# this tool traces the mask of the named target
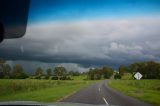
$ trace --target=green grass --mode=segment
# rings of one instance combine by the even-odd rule
[[[124,74],[121,79],[125,80],[129,80],[133,79],[133,77],[131,73],[124,73]]]
[[[157,106],[160,106],[160,80],[113,80],[109,82],[109,86],[110,86],[115,89],[128,95],[139,99],[146,102],[153,104]]]
[[[87,78],[87,76],[86,75],[83,75],[79,76],[72,76],[71,78],[76,81],[81,81]]]
[[[54,102],[62,98],[79,90],[85,87],[90,84],[96,82],[94,81],[85,81],[81,80],[77,81],[76,80],[68,81],[60,81],[48,80],[44,80],[26,79],[20,80],[2,79],[4,80],[0,80],[0,101],[19,101],[19,100],[44,102]]]

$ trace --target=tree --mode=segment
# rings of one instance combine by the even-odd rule
[[[101,74],[101,69],[97,68],[93,69],[91,67],[88,73],[88,77],[87,75],[88,79],[93,80],[100,80],[102,75]]]
[[[5,60],[1,58],[0,58],[0,78],[3,78],[4,77],[3,68],[4,70]]]
[[[115,73],[114,78],[115,79],[121,79],[121,77],[119,73]]]
[[[9,64],[5,64],[3,70],[4,78],[9,78],[11,73],[11,68]]]
[[[43,70],[41,67],[38,67],[36,70],[35,74],[37,77],[38,78],[39,78],[44,75]]]
[[[52,73],[52,70],[50,68],[46,70],[47,76],[46,74],[45,79],[49,79]]]
[[[101,78],[101,69],[96,68],[93,73],[94,73],[94,79],[96,80],[100,80]]]
[[[69,71],[68,74],[74,76],[79,76],[81,73],[77,71]]]
[[[1,58],[0,59],[0,64],[5,64],[5,60]]]
[[[160,70],[159,72],[160,66],[159,68],[160,65],[157,63],[153,61],[149,61],[148,63],[147,61],[146,70],[146,75],[148,79],[156,79],[160,78]]]
[[[87,79],[92,80],[94,80],[94,69],[90,68],[87,76]]]
[[[160,79],[160,64],[158,64],[158,68],[156,78],[159,79]]]
[[[102,69],[102,75],[103,75],[105,79],[109,79],[113,74],[113,69],[107,66],[104,66]]]
[[[25,74],[23,68],[20,64],[16,64],[13,68],[12,77],[18,79],[23,79],[28,77],[26,73]]]
[[[66,70],[64,67],[55,67],[54,72],[54,73],[58,78],[58,80],[62,77],[66,76],[67,71]]]
[[[47,76],[51,76],[52,72],[52,70],[50,69],[51,68],[47,69],[46,73],[47,71]]]
[[[119,73],[122,77],[124,74],[124,73],[129,72],[128,68],[125,66],[121,65],[119,69]]]
[[[132,64],[128,66],[129,71],[134,74],[134,73],[139,72],[144,76],[141,78],[146,79],[160,79],[160,63],[152,61],[148,61],[146,62],[137,62]]]

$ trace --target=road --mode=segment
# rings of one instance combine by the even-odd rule
[[[152,106],[152,105],[142,102],[136,99],[125,95],[109,87],[108,88],[107,82],[108,84],[108,80],[107,80],[94,84],[90,85],[89,87],[85,88],[74,94],[62,100],[61,101],[61,102],[65,102],[80,103],[91,104],[98,105],[107,104],[105,105],[110,105],[127,106]]]

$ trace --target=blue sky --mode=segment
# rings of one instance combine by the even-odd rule
[[[56,21],[81,20],[100,19],[105,19],[120,18],[124,18],[142,16],[147,16],[160,14],[160,0],[47,0],[47,3],[46,0],[31,0],[30,10],[30,14],[29,21],[32,22],[37,22]]]

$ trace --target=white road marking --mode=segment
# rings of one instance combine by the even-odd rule
[[[99,87],[99,93],[101,89]]]
[[[103,96],[103,99],[107,106],[108,105],[109,105],[105,98]]]

